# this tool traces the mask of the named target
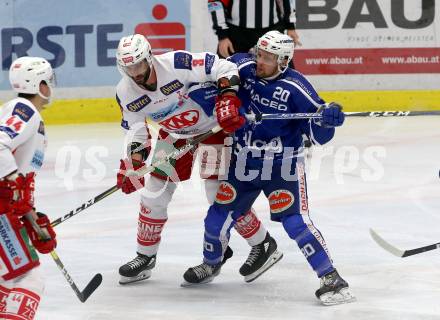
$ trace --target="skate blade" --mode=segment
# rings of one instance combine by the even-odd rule
[[[335,293],[333,292],[329,292],[324,294],[319,298],[323,305],[328,306],[329,306],[348,303],[354,302],[356,301],[356,297],[350,292],[349,288],[344,288],[339,291],[339,292]]]
[[[255,280],[279,261],[283,257],[283,253],[277,250],[275,250],[263,266],[259,269],[253,273],[244,277],[245,282],[249,283]]]
[[[187,288],[188,287],[194,287],[198,286],[212,282],[215,276],[212,276],[198,283],[193,283],[187,282],[185,279],[181,284],[180,286],[183,287]]]
[[[121,285],[125,285],[144,280],[150,278],[152,273],[151,270],[144,270],[136,276],[134,277],[128,277],[120,276],[119,284]]]

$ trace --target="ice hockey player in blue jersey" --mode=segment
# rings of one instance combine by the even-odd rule
[[[344,123],[344,114],[340,105],[336,103],[326,104],[318,95],[315,90],[302,74],[287,67],[293,54],[294,46],[293,41],[287,36],[277,31],[270,31],[259,39],[254,56],[250,54],[235,54],[230,59],[239,67],[241,82],[239,94],[246,112],[250,114],[271,113],[320,113],[321,119],[281,120],[264,120],[260,123],[249,123],[235,132],[232,158],[227,179],[222,182],[218,190],[215,202],[209,209],[205,219],[204,260],[202,264],[188,269],[185,273],[183,286],[209,282],[220,273],[221,262],[229,240],[229,231],[242,212],[246,212],[252,205],[262,190],[269,202],[271,219],[281,223],[290,238],[296,241],[300,249],[321,281],[320,287],[315,293],[324,305],[330,305],[355,301],[346,281],[338,274],[329,255],[323,236],[310,219],[303,153],[303,133],[315,144],[325,144],[333,138],[336,128]],[[253,246],[248,258],[240,270],[247,283],[254,280],[281,258],[278,251],[273,249],[268,238],[259,244]]]

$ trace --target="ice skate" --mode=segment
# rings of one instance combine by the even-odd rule
[[[181,285],[182,287],[186,287],[208,283],[212,281],[216,276],[220,274],[221,267],[231,256],[232,258],[233,253],[232,249],[228,246],[224,254],[223,259],[221,263],[213,266],[203,263],[197,266],[190,268],[185,272],[183,276],[185,281]]]
[[[340,276],[336,270],[335,270],[321,277],[321,286],[315,293],[316,297],[322,302],[322,304],[327,306],[353,302],[356,300],[355,296],[350,291],[348,283]]]
[[[143,255],[138,253],[138,256],[129,262],[120,267],[119,271],[120,277],[119,284],[123,285],[147,279],[151,277],[151,271],[154,267],[156,262],[156,255],[151,256]]]
[[[283,253],[277,250],[277,245],[275,240],[267,232],[265,240],[261,243],[252,247],[251,251],[246,261],[242,266],[239,271],[244,278],[246,282],[251,282],[255,280],[276,263],[283,257]]]

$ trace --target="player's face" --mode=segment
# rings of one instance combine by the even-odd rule
[[[274,54],[261,49],[258,49],[256,53],[257,70],[256,71],[257,77],[262,78],[266,78],[270,77],[274,75],[278,72],[278,56]]]
[[[140,61],[140,62],[133,65],[124,67],[126,73],[139,85],[144,85],[147,80],[150,73],[150,68],[148,64],[145,60]]]

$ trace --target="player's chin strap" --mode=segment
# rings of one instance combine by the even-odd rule
[[[209,137],[221,131],[223,129],[218,125],[207,132],[189,140],[186,144],[167,155],[163,158],[155,162],[148,166],[145,166],[137,170],[134,174],[143,176],[153,171],[157,168],[163,165],[173,159],[177,159],[195,147],[200,143]],[[82,204],[77,208],[71,211],[67,214],[52,221],[50,226],[54,227],[75,215],[83,211],[91,206],[96,203],[102,200],[115,192],[119,190],[119,189],[116,185]]]
[[[269,114],[259,113],[257,114],[253,113],[249,113],[245,114],[246,119],[251,123],[260,124],[264,120],[285,120],[308,119],[322,119],[321,113],[318,112],[314,113],[279,113]],[[435,110],[433,111],[377,111],[355,112],[346,112],[344,113],[346,117],[373,117],[371,118],[380,117],[396,117],[419,116],[440,116],[440,110]]]

